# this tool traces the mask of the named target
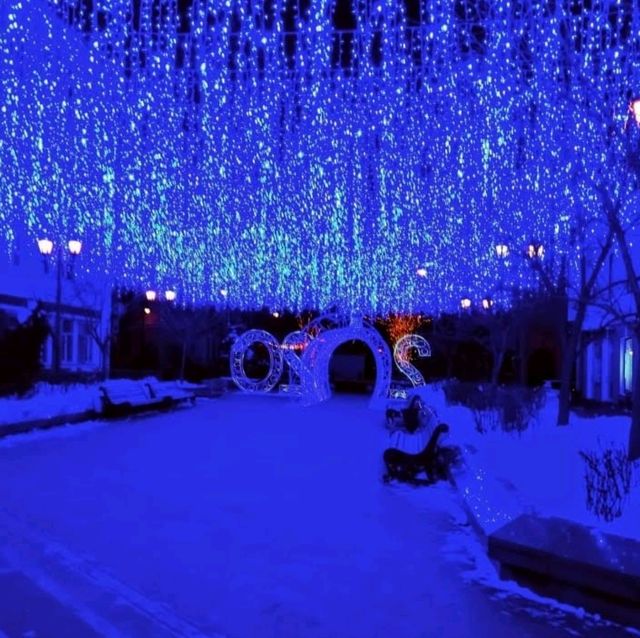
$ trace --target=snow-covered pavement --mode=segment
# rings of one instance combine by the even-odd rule
[[[170,413],[111,423],[96,423],[1,439],[0,445],[0,576],[26,577],[33,586],[23,599],[34,619],[43,615],[42,591],[83,623],[88,635],[141,636],[226,636],[230,638],[323,638],[535,636],[624,636],[626,631],[560,605],[552,605],[497,579],[464,515],[455,491],[448,484],[416,489],[382,484],[381,454],[387,443],[381,414],[368,409],[366,397],[338,397],[308,409],[276,397],[250,397],[237,394]],[[0,598],[0,635],[24,635],[9,612],[17,596]],[[58,615],[52,637],[66,621]],[[32,636],[47,636],[35,627]]]

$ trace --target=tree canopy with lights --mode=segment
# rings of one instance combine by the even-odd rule
[[[576,227],[598,200],[576,173],[594,176],[607,169],[607,141],[623,132],[629,101],[637,87],[640,16],[630,1],[581,2],[564,0],[516,2],[370,0],[361,4],[330,0],[269,1],[169,0],[6,0],[0,10],[0,208],[6,256],[44,236],[56,241],[82,239],[84,268],[124,285],[177,290],[182,301],[223,302],[244,308],[320,308],[338,300],[348,308],[374,313],[456,310],[462,298],[509,303],[513,289],[536,286],[536,275],[523,257],[528,245],[543,246],[549,266],[576,257]],[[497,257],[496,245],[508,246],[508,256]]]

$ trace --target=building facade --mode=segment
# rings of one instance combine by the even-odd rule
[[[577,372],[577,385],[585,399],[625,404],[630,400],[633,374],[633,337],[629,327],[623,324],[619,324],[607,329],[585,331],[583,338],[585,344]]]
[[[54,341],[58,320],[60,339],[60,371],[93,374],[107,374],[109,365],[109,345],[111,298],[111,288],[105,283],[89,277],[83,267],[81,254],[75,257],[66,250],[59,250],[56,246],[49,257],[40,256],[37,245],[23,248],[13,256],[0,259],[0,309],[19,322],[24,322],[39,304],[47,316],[50,332],[42,352],[42,362],[45,369],[53,369],[55,360]]]
[[[602,270],[597,287],[600,293],[594,300],[594,304],[588,309],[582,332],[582,348],[577,362],[576,377],[576,388],[585,399],[626,405],[630,404],[633,378],[634,351],[638,349],[634,339],[632,326],[638,319],[637,313],[620,256],[614,252],[609,258]],[[633,248],[634,241],[632,237],[630,243],[632,254],[636,259],[636,272],[640,272],[640,257]]]

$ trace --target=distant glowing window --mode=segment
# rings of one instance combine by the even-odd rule
[[[623,391],[626,393],[630,393],[632,388],[633,357],[633,345],[632,338],[624,338],[623,361],[623,372],[622,376],[623,384]]]

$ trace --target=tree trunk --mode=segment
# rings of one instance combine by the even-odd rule
[[[184,381],[184,376],[186,364],[186,360],[187,342],[188,341],[184,340],[182,346],[182,353],[181,360],[180,373],[179,377],[181,381]]]
[[[579,302],[578,308],[569,338],[565,338],[565,342],[562,357],[557,425],[562,426],[569,424],[571,396],[571,388],[573,377],[573,369],[576,359],[579,340],[586,312],[586,303]]]
[[[500,374],[503,364],[507,349],[509,334],[508,328],[505,326],[501,328],[498,338],[501,340],[497,343],[494,341],[492,352],[493,361],[492,359],[491,383],[494,387],[498,386]]]
[[[525,385],[528,383],[527,354],[527,348],[525,342],[524,330],[520,331],[518,346],[518,355],[519,385]]]
[[[495,387],[497,387],[499,379],[500,371],[501,371],[504,358],[504,350],[498,353],[494,353],[492,370],[491,375],[491,384]]]
[[[573,366],[577,343],[577,338],[572,334],[568,340],[562,358],[561,374],[560,379],[559,402],[558,406],[557,425],[562,426],[569,424],[571,393],[571,386]]]
[[[631,462],[640,459],[640,328],[638,325],[635,330],[634,338],[632,359],[633,363],[632,372],[632,406],[631,425],[629,437],[628,457]]]
[[[577,302],[577,310],[571,333],[567,339],[566,331],[563,340],[563,348],[557,426],[568,425],[570,415],[571,387],[573,368],[577,356],[583,324],[586,316],[588,300],[592,298],[595,284],[612,245],[614,234],[613,230],[610,226],[605,243],[602,246],[588,278],[586,277],[587,267],[586,259],[583,253],[581,260],[581,280],[580,295]],[[568,309],[566,305],[565,316]]]

